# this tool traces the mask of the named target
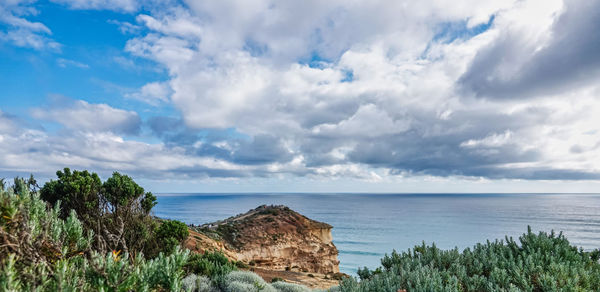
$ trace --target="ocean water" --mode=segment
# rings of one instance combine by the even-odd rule
[[[563,231],[571,243],[589,250],[600,247],[600,194],[160,194],[154,212],[157,217],[179,220],[191,224],[201,224],[227,218],[264,204],[284,204],[308,217],[333,225],[333,240],[339,251],[340,271],[355,275],[357,268],[365,266],[372,268],[379,267],[381,257],[393,250],[403,251],[425,242],[429,244],[435,242],[438,247],[446,249],[457,247],[462,250],[484,240],[504,239],[505,234],[516,238],[526,231],[529,224],[534,231]]]

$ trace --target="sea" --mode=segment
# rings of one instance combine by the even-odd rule
[[[354,276],[359,267],[375,268],[380,266],[380,259],[394,250],[404,251],[417,245],[434,243],[445,250],[457,247],[461,250],[487,240],[503,239],[507,236],[517,239],[531,226],[533,231],[562,232],[571,243],[586,250],[600,248],[600,194],[369,194],[331,193],[216,194],[158,194],[158,204],[153,211],[157,217],[180,220],[188,224],[201,224],[219,220],[242,213],[261,205],[285,205],[310,218],[332,225],[333,242],[339,249],[340,271]]]

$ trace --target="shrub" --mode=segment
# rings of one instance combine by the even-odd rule
[[[185,266],[185,269],[188,274],[193,274],[206,276],[212,279],[215,278],[215,279],[225,275],[232,271],[236,270],[235,264],[231,262],[221,253],[216,251],[214,252],[208,252],[208,251],[203,254],[194,253],[190,257],[188,261]]]
[[[205,276],[199,276],[192,274],[187,277],[183,279],[182,283],[183,287],[183,291],[196,292],[219,292],[219,290],[212,285],[211,279]]]
[[[154,257],[160,252],[169,252],[186,238],[181,237],[181,232],[172,237],[170,232],[178,232],[179,226],[169,225],[167,229],[157,238],[155,233],[159,227],[150,215],[151,210],[156,204],[156,197],[151,193],[146,192],[130,177],[116,172],[103,183],[97,174],[86,171],[71,171],[68,167],[61,171],[57,171],[58,180],[51,180],[41,188],[41,198],[53,205],[61,200],[60,218],[66,218],[71,211],[75,211],[78,217],[86,228],[95,232],[94,248],[103,254],[112,250],[121,250],[125,252],[142,252],[149,257]]]
[[[103,255],[91,249],[92,234],[77,217],[73,209],[65,219],[61,218],[60,202],[57,201],[54,208],[48,208],[45,202],[41,200],[37,192],[31,192],[23,179],[17,179],[14,186],[6,189],[4,185],[0,186],[0,270],[0,291],[121,291],[180,290],[182,277],[184,272],[183,267],[188,258],[189,252],[176,248],[171,255],[159,254],[155,259],[146,260],[139,254],[134,258],[130,258],[128,254],[117,250]]]
[[[310,292],[311,290],[307,287],[291,283],[287,283],[282,281],[278,281],[276,282],[271,284],[273,288],[277,290],[279,292]]]
[[[162,222],[156,231],[155,237],[158,243],[162,248],[163,251],[169,252],[174,250],[176,246],[180,245],[188,237],[189,233],[188,228],[186,224],[182,222],[174,220],[168,220]]]
[[[251,272],[243,271],[234,271],[226,275],[223,290],[228,292],[253,291],[275,292],[276,290],[272,286],[268,284],[259,276]]]
[[[0,274],[0,282],[7,287],[14,285],[35,286],[44,284],[53,271],[53,266],[48,266],[49,263],[56,262],[63,264],[62,260],[81,257],[88,252],[92,241],[92,233],[84,231],[81,223],[72,211],[65,221],[59,218],[60,209],[58,202],[53,209],[47,210],[46,203],[40,199],[38,193],[31,193],[23,179],[15,179],[15,185],[5,190],[3,185],[0,189],[0,257],[3,261],[5,273]]]
[[[61,201],[60,217],[65,219],[72,210],[79,214],[79,219],[87,226],[92,226],[100,216],[102,212],[101,207],[102,203],[102,183],[99,177],[96,173],[90,173],[87,171],[71,171],[68,167],[63,170],[55,172],[59,180],[51,180],[45,184],[41,191],[41,198],[53,205]]]
[[[546,233],[533,234],[529,228],[527,233],[521,236],[518,243],[507,237],[505,241],[486,242],[460,252],[456,249],[445,251],[439,249],[434,245],[428,246],[424,244],[406,252],[387,255],[381,260],[382,266],[378,271],[360,270],[361,283],[352,278],[342,280],[340,287],[342,291],[396,291],[403,288],[409,291],[555,291],[559,290],[578,291],[600,291],[600,265],[597,258],[598,252],[586,252],[571,245],[562,234]]]

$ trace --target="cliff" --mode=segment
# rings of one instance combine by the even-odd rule
[[[310,219],[284,206],[268,206],[264,205],[245,213],[219,221],[197,227],[192,227],[186,246],[191,249],[201,252],[207,250],[221,250],[230,259],[243,262],[257,270],[296,273],[308,273],[319,274],[324,278],[330,279],[339,274],[339,262],[337,258],[338,252],[332,241],[331,225]]]

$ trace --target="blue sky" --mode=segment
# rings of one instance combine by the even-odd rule
[[[161,192],[596,192],[600,178],[599,99],[600,59],[597,30],[598,4],[581,1],[460,1],[448,4],[431,1],[408,3],[327,1],[287,2],[263,0],[214,2],[134,0],[9,0],[0,4],[0,176],[36,174],[43,182],[63,167],[93,170],[106,177],[113,171],[128,173],[148,189]]]

